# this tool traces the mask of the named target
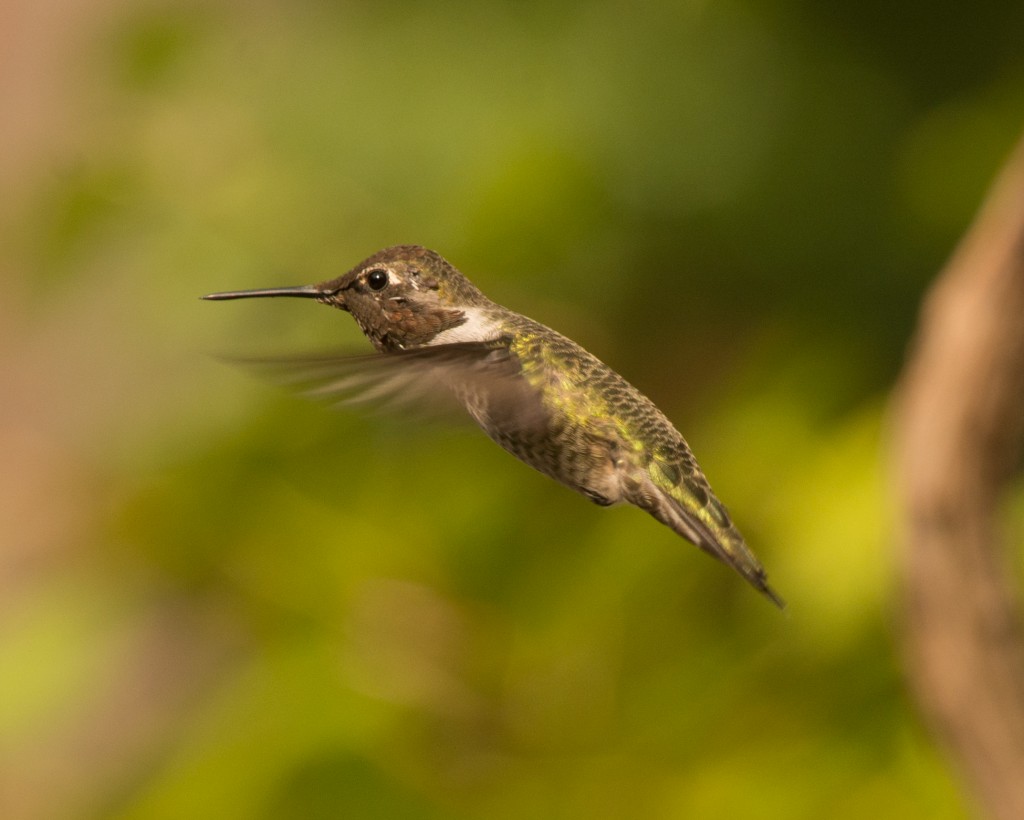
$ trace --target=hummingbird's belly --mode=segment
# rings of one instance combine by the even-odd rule
[[[546,408],[537,396],[531,401],[523,401],[514,406],[498,406],[486,401],[466,402],[466,407],[472,417],[493,441],[517,458],[544,474],[586,496],[596,503],[606,506],[623,500],[619,478],[620,447],[613,430],[602,430],[608,422],[585,424]]]

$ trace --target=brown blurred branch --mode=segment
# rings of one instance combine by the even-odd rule
[[[922,708],[988,815],[999,818],[1024,818],[1024,634],[1011,563],[1001,540],[998,515],[1001,491],[1020,462],[1024,441],[1024,142],[1022,138],[973,225],[924,302],[917,341],[901,381],[896,432],[898,480],[903,503],[905,538],[906,653],[911,681]]]

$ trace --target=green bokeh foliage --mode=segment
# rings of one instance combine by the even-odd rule
[[[57,532],[54,555],[0,616],[0,724],[7,761],[67,750],[65,729],[106,714],[133,742],[74,758],[92,786],[56,792],[69,816],[467,818],[621,817],[964,818],[966,803],[908,699],[897,649],[896,542],[884,451],[886,400],[904,355],[921,294],[962,232],[1018,129],[1024,74],[1018,2],[941,11],[926,3],[880,4],[602,2],[158,4],[111,14],[73,60],[83,96],[72,144],[18,205],[10,223],[25,343],[56,410],[35,421],[74,465],[62,486],[76,525]],[[731,574],[634,509],[599,510],[512,460],[471,429],[415,419],[364,417],[303,402],[208,355],[335,348],[364,353],[366,344],[346,316],[304,303],[200,304],[204,291],[317,281],[338,274],[380,246],[423,243],[446,254],[491,296],[573,336],[626,375],[676,420],[791,608],[781,616]],[[159,678],[121,715],[117,692],[141,669]]]

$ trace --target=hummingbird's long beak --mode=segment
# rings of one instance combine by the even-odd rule
[[[261,297],[277,297],[281,296],[290,297],[316,298],[331,295],[315,286],[311,285],[263,289],[255,289],[235,291],[213,293],[200,297],[206,300],[226,300]]]

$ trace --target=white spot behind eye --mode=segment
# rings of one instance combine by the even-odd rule
[[[459,342],[489,341],[498,338],[501,334],[501,326],[483,310],[478,307],[470,307],[463,310],[466,320],[463,324],[438,333],[428,344],[434,345]]]

